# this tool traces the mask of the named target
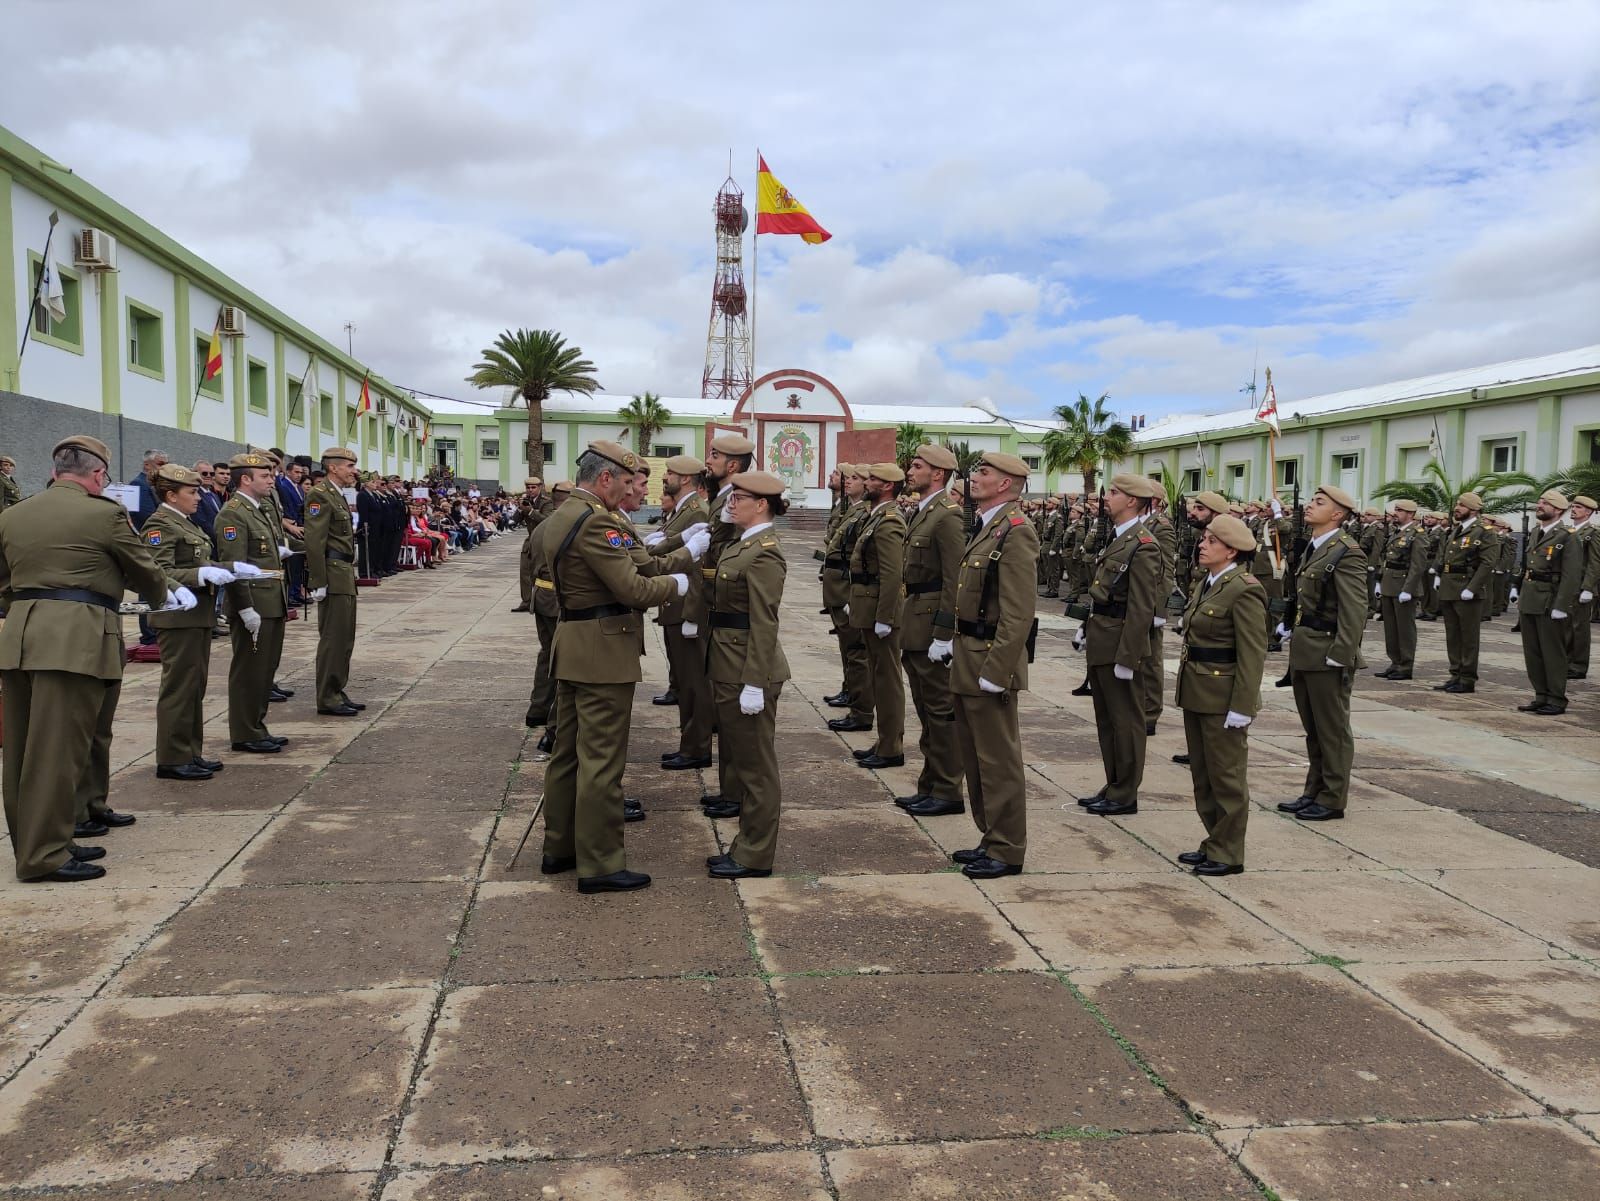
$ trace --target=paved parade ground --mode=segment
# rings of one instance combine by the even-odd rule
[[[286,752],[252,758],[226,749],[226,639],[214,647],[207,750],[229,766],[211,783],[157,782],[152,759],[156,667],[130,666],[118,719],[111,803],[139,821],[106,837],[108,878],[88,885],[25,885],[0,881],[0,1194],[237,1201],[623,1199],[718,1201],[1314,1198],[1329,1201],[1558,1201],[1594,1196],[1600,1162],[1600,686],[1577,683],[1565,717],[1515,713],[1529,694],[1509,616],[1485,628],[1482,678],[1473,696],[1442,696],[1443,629],[1424,623],[1414,682],[1380,682],[1382,628],[1372,624],[1353,708],[1358,745],[1349,819],[1310,827],[1271,808],[1298,795],[1306,764],[1290,694],[1269,686],[1251,737],[1252,812],[1244,874],[1205,882],[1173,861],[1201,841],[1170,692],[1135,817],[1094,819],[1074,803],[1103,782],[1088,699],[1068,696],[1084,672],[1051,601],[1021,719],[1031,787],[1026,874],[979,885],[954,872],[946,854],[976,842],[968,816],[910,820],[891,804],[916,782],[914,727],[904,769],[865,772],[848,755],[872,736],[829,734],[820,698],[840,684],[807,536],[791,535],[782,630],[794,677],[779,707],[784,816],[774,877],[734,884],[706,879],[704,864],[734,833],[698,811],[715,774],[658,770],[675,741],[675,711],[650,705],[666,673],[655,625],[634,715],[626,789],[650,814],[627,828],[628,865],[656,877],[640,894],[580,897],[573,876],[540,877],[538,830],[514,872],[507,865],[540,793],[543,765],[522,722],[535,652],[533,620],[517,613],[517,536],[363,593],[351,695],[370,705],[358,719],[317,718],[311,682],[315,621],[290,624],[281,679],[298,694],[270,714]]]

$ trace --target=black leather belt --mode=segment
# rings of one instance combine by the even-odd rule
[[[849,579],[851,584],[876,585],[879,583],[879,576],[875,573],[855,572],[853,571],[849,573]]]
[[[922,595],[941,592],[944,585],[940,579],[916,584],[905,585],[905,592],[907,596]]]
[[[1528,578],[1534,581],[1544,583],[1553,583],[1556,579],[1556,574],[1551,572],[1545,572],[1529,571]]]
[[[750,626],[750,617],[748,613],[743,613],[719,611],[712,611],[710,615],[710,626],[714,628],[737,629],[749,630]]]
[[[577,609],[561,608],[560,619],[564,621],[584,621],[617,616],[625,616],[635,611],[629,607],[621,604],[609,603],[600,605]]]
[[[960,634],[986,640],[992,640],[997,632],[997,624],[988,623],[958,619],[956,623],[957,630]]]
[[[1327,633],[1336,633],[1338,629],[1337,621],[1322,618],[1312,615],[1307,615],[1300,618],[1296,625],[1315,631]]]
[[[12,597],[14,601],[27,600],[57,600],[91,604],[116,612],[120,606],[120,600],[91,590],[71,588],[25,588],[13,590]]]
[[[355,561],[355,556],[344,552],[332,549],[326,549],[325,554],[327,559],[353,564]]]
[[[1183,653],[1188,660],[1196,662],[1233,663],[1237,661],[1237,654],[1234,648],[1207,648],[1185,645]]]
[[[1469,574],[1468,569],[1464,567],[1445,566],[1441,568],[1441,574],[1447,575],[1450,574]]]
[[[1091,616],[1101,616],[1116,619],[1122,619],[1126,617],[1127,605],[1126,601],[1091,602]]]

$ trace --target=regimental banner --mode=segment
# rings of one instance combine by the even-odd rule
[[[768,470],[785,480],[791,497],[803,501],[808,487],[814,486],[817,463],[817,456],[813,433],[809,426],[796,423],[786,423],[781,425],[767,424],[768,440],[765,457]]]

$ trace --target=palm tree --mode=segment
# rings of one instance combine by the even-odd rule
[[[483,357],[465,381],[478,388],[510,388],[509,405],[521,397],[528,410],[527,466],[531,476],[543,474],[542,406],[556,392],[593,394],[601,386],[594,377],[595,365],[582,357],[581,348],[566,345],[564,338],[555,331],[518,329],[514,332],[507,330],[497,337],[494,345],[481,351]]]
[[[1430,460],[1423,468],[1424,479],[1420,482],[1400,480],[1387,481],[1372,490],[1375,498],[1388,501],[1407,499],[1426,509],[1448,514],[1453,510],[1457,497],[1466,492],[1475,492],[1483,499],[1485,513],[1503,513],[1517,511],[1529,500],[1536,481],[1530,475],[1520,472],[1480,472],[1457,483],[1451,480],[1437,460]]]
[[[945,442],[945,446],[956,458],[956,476],[965,484],[970,478],[971,473],[979,465],[983,452],[972,449],[967,441],[956,443]],[[976,523],[976,507],[969,488],[963,486],[962,506],[964,513],[964,524],[969,537],[974,531]]]
[[[663,429],[673,414],[662,404],[659,395],[647,391],[641,395],[633,396],[631,402],[618,410],[618,416],[626,422],[638,426],[638,454],[648,458],[654,436]]]
[[[1182,515],[1179,511],[1179,503],[1184,495],[1183,483],[1170,470],[1164,461],[1157,461],[1159,478],[1170,514],[1177,520],[1181,520]]]
[[[910,421],[899,424],[896,430],[896,456],[898,464],[902,469],[908,468],[918,448],[928,441],[926,431],[920,426]]]
[[[1561,491],[1570,498],[1579,495],[1585,495],[1593,498],[1600,494],[1600,463],[1576,463],[1572,467],[1556,472],[1537,481],[1533,488],[1539,493],[1553,489]]]
[[[1046,471],[1060,473],[1076,469],[1082,474],[1085,494],[1094,491],[1101,464],[1126,457],[1132,451],[1132,432],[1106,407],[1107,393],[1092,401],[1081,392],[1076,402],[1057,406],[1053,415],[1062,422],[1062,428],[1048,431],[1042,439]]]

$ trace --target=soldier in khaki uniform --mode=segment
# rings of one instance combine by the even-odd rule
[[[1389,527],[1378,510],[1369,508],[1362,513],[1361,522],[1357,539],[1368,565],[1368,618],[1378,612],[1381,604],[1379,587],[1389,531]]]
[[[1158,542],[1141,520],[1159,486],[1153,480],[1129,472],[1115,476],[1104,500],[1111,525],[1108,544],[1097,559],[1089,590],[1093,605],[1088,618],[1073,640],[1075,648],[1085,650],[1106,782],[1098,792],[1078,801],[1091,813],[1103,816],[1134,815],[1145,763],[1146,729],[1139,672],[1149,654],[1162,572]]]
[[[1538,527],[1531,531],[1526,574],[1519,596],[1519,617],[1526,669],[1535,694],[1533,701],[1519,706],[1519,710],[1544,715],[1560,715],[1567,707],[1568,624],[1577,608],[1586,564],[1586,547],[1581,537],[1561,519],[1571,505],[1566,495],[1555,489],[1542,493],[1535,510]]]
[[[0,456],[0,512],[19,502],[22,498],[21,490],[14,479],[16,468],[14,460],[7,456]]]
[[[854,754],[859,765],[874,769],[904,765],[903,745],[905,696],[900,667],[900,631],[905,597],[902,589],[907,523],[896,502],[906,475],[895,463],[878,463],[867,469],[866,498],[870,512],[861,522],[849,562],[849,622],[865,643],[873,706],[876,713],[878,737],[872,747]]]
[[[1417,603],[1428,568],[1428,542],[1415,516],[1418,507],[1414,501],[1401,499],[1393,503],[1393,527],[1386,540],[1382,571],[1375,589],[1380,602],[1388,662],[1387,668],[1374,673],[1379,679],[1408,680],[1412,678],[1417,638]]]
[[[212,646],[217,588],[233,582],[237,574],[228,564],[215,562],[211,538],[188,518],[199,508],[201,477],[191,469],[169,462],[149,477],[158,503],[139,535],[166,576],[191,590],[199,602],[194,609],[151,613],[149,620],[160,645],[162,673],[156,709],[156,757],[158,778],[194,781],[210,779],[225,764],[203,757],[204,708]],[[248,564],[237,565],[246,575],[258,572]]]
[[[5,735],[3,798],[19,880],[77,882],[102,877],[106,870],[88,860],[105,856],[103,848],[81,848],[71,840],[105,834],[110,826],[128,826],[135,819],[107,808],[109,735],[119,695],[125,655],[118,605],[130,585],[152,606],[193,606],[196,598],[180,585],[176,590],[133,530],[125,508],[101,494],[109,479],[109,449],[97,439],[82,435],[67,438],[53,448],[53,486],[0,514],[0,603],[9,613],[0,630],[0,677]],[[83,799],[98,795],[101,808],[78,814]]]
[[[677,751],[663,757],[662,766],[669,770],[686,770],[711,766],[712,758],[712,732],[715,721],[710,683],[705,668],[707,645],[704,629],[708,613],[705,590],[696,588],[685,598],[671,598],[660,608],[656,620],[660,625],[679,712],[680,737]],[[709,514],[695,481],[706,469],[701,459],[685,454],[667,459],[663,482],[663,503],[670,506],[663,528],[646,539],[654,556],[671,556],[684,547],[685,540],[706,531]]]
[[[325,477],[306,494],[304,537],[306,560],[306,586],[317,605],[318,641],[315,664],[317,714],[346,717],[358,715],[365,705],[350,699],[345,692],[356,635],[357,613],[354,528],[344,489],[355,485],[358,458],[353,450],[341,447],[326,450],[320,455]]]
[[[857,536],[870,511],[865,495],[867,465],[841,464],[843,487],[848,506],[837,528],[817,556],[822,559],[822,597],[839,644],[843,681],[840,693],[823,699],[829,707],[849,709],[844,717],[828,720],[829,728],[839,731],[864,731],[872,729],[874,717],[872,689],[865,642],[860,633],[851,626],[848,615],[850,587],[849,566]]]
[[[1176,536],[1172,521],[1162,507],[1165,502],[1158,489],[1149,512],[1145,515],[1144,524],[1156,540],[1160,557],[1161,575],[1157,590],[1156,608],[1150,636],[1151,650],[1140,670],[1141,705],[1145,720],[1147,736],[1154,735],[1164,707],[1165,664],[1164,657],[1164,629],[1167,623],[1167,604],[1175,585]]]
[[[724,511],[726,520],[740,535],[720,556],[709,614],[709,653],[707,662],[724,752],[721,769],[722,802],[718,816],[739,816],[739,830],[727,853],[707,858],[708,873],[712,878],[733,879],[770,876],[775,855],[781,807],[781,778],[775,751],[776,705],[784,682],[791,677],[779,634],[779,613],[787,567],[771,522],[786,510],[783,480],[767,472],[753,471],[733,475]]]
[[[554,679],[551,673],[551,660],[559,614],[559,607],[545,554],[542,538],[533,537],[530,564],[533,572],[531,610],[534,616],[539,649],[536,661],[535,678],[525,719],[527,728],[546,727],[537,745],[539,752],[549,754],[554,744],[554,731],[550,724],[553,713]],[[570,482],[560,481],[551,488],[551,512],[563,504],[571,492]]]
[[[1248,728],[1260,707],[1260,684],[1266,660],[1265,591],[1256,577],[1241,568],[1241,557],[1256,550],[1256,540],[1244,523],[1225,514],[1212,520],[1200,538],[1197,553],[1201,575],[1194,582],[1185,612],[1184,635],[1174,701],[1182,709],[1197,811],[1207,834],[1198,850],[1178,855],[1180,862],[1190,865],[1195,875],[1220,876],[1242,872],[1250,801],[1248,786]]]
[[[534,552],[536,528],[553,508],[551,498],[545,495],[541,477],[526,477],[524,491],[517,504],[519,518],[525,531],[525,537],[520,556],[519,569],[520,602],[511,612],[531,612],[535,575]]]
[[[957,585],[965,540],[962,512],[947,491],[950,476],[958,464],[954,453],[944,447],[929,444],[919,447],[907,470],[907,484],[924,495],[911,516],[907,532],[903,581],[906,597],[901,638],[902,661],[921,728],[919,747],[924,763],[914,793],[895,802],[913,816],[938,816],[965,812],[961,789],[962,767],[959,748],[951,736],[954,710],[949,688],[949,670],[940,663],[953,653]],[[930,656],[930,649],[937,641],[941,654]]]
[[[1027,688],[1029,645],[1036,622],[1038,538],[1016,500],[1026,486],[1028,465],[1018,456],[986,451],[970,474],[970,489],[980,526],[964,546],[957,585],[955,645],[935,641],[927,652],[931,660],[951,660],[950,688],[955,706],[955,731],[980,844],[951,855],[969,877],[986,879],[1021,873],[1027,842],[1025,770],[1018,717],[1018,692]]]
[[[1350,698],[1355,671],[1364,665],[1359,651],[1367,619],[1366,605],[1369,588],[1365,557],[1356,538],[1340,528],[1356,505],[1349,493],[1333,485],[1323,485],[1305,506],[1304,517],[1310,539],[1297,575],[1298,613],[1293,631],[1279,626],[1280,637],[1291,637],[1290,668],[1296,706],[1304,728],[1309,762],[1307,781],[1301,797],[1277,807],[1304,821],[1343,819],[1355,744],[1350,723]]]
[[[1433,690],[1454,693],[1473,693],[1478,675],[1482,615],[1492,580],[1493,558],[1485,552],[1492,544],[1479,517],[1484,503],[1476,493],[1462,493],[1453,509],[1454,524],[1444,531],[1435,562],[1435,597],[1444,620],[1450,678]]]
[[[1567,674],[1569,680],[1586,679],[1589,667],[1591,642],[1591,626],[1594,614],[1596,592],[1600,590],[1600,531],[1595,524],[1596,503],[1592,497],[1580,495],[1572,499],[1568,512],[1568,519],[1585,548],[1585,566],[1581,578],[1578,599],[1572,614],[1569,632],[1569,656]]]
[[[576,483],[567,501],[541,524],[539,536],[561,609],[552,659],[556,681],[556,736],[545,778],[545,832],[542,871],[550,875],[578,868],[580,893],[626,891],[649,886],[650,876],[626,870],[622,833],[624,824],[622,778],[626,761],[633,692],[642,675],[639,652],[643,610],[688,593],[689,579],[681,574],[648,578],[640,574],[631,553],[633,538],[614,514],[633,484],[638,458],[612,441],[596,441],[578,458]]]
[[[275,690],[273,679],[281,654],[287,605],[281,569],[283,532],[271,499],[274,488],[270,457],[256,452],[246,452],[229,459],[232,493],[213,522],[220,554],[274,573],[266,578],[240,578],[225,587],[224,609],[229,621],[232,656],[229,671],[229,725],[232,750],[260,754],[277,753],[289,740],[269,733],[265,717]]]

